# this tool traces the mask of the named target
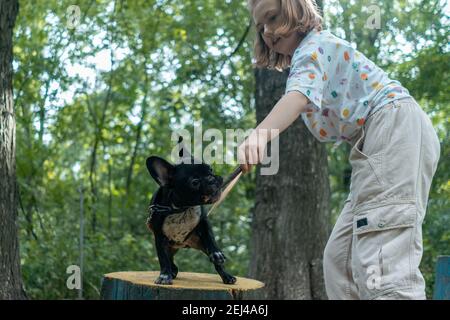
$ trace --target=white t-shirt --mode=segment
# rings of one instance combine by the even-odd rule
[[[337,145],[344,141],[350,141],[358,132],[368,116],[389,102],[410,96],[408,91],[397,81],[390,79],[385,72],[347,42],[335,36],[326,30],[322,31],[313,30],[307,34],[296,49],[292,58],[290,71],[286,86],[285,93],[296,90],[305,95],[311,102],[308,106],[308,112],[301,114],[306,125],[315,137],[321,141],[338,141]]]

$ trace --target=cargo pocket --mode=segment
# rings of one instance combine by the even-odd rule
[[[362,127],[362,134],[351,150],[349,160],[352,168],[351,183],[351,192],[353,196],[353,201],[355,206],[370,201],[383,193],[382,168],[381,164],[382,158],[381,146],[366,146],[367,143],[383,143],[372,139],[370,142],[366,140],[364,127]],[[370,154],[365,153],[365,146],[372,150],[376,148],[376,151]]]
[[[415,262],[413,261],[415,228],[417,216],[416,204],[402,203],[400,204],[390,204],[361,210],[353,217],[353,237],[351,262],[353,275],[362,299],[371,299],[400,288],[407,288],[413,286],[413,273]]]

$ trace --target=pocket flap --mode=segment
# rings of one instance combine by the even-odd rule
[[[406,227],[413,227],[416,222],[417,211],[415,205],[411,204],[391,204],[383,206],[363,210],[353,217],[353,230],[354,234],[362,234],[367,232],[380,231],[390,229]]]

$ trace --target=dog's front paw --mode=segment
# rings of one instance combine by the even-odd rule
[[[210,261],[214,264],[223,264],[225,262],[226,258],[224,254],[220,251],[215,251],[217,252],[214,252],[209,255]]]
[[[222,276],[222,280],[224,284],[232,284],[236,283],[236,277],[233,276],[227,273],[226,273]]]
[[[169,274],[167,274],[161,273],[157,279],[155,281],[156,284],[169,285],[171,285],[173,282],[173,276]]]

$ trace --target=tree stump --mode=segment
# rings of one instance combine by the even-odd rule
[[[262,282],[250,279],[238,277],[236,283],[232,285],[223,284],[219,275],[214,274],[179,272],[172,285],[161,285],[153,283],[159,275],[159,271],[141,272],[131,272],[118,272],[106,274],[103,276],[100,298],[104,300],[234,300],[259,299],[258,291],[265,286]]]

